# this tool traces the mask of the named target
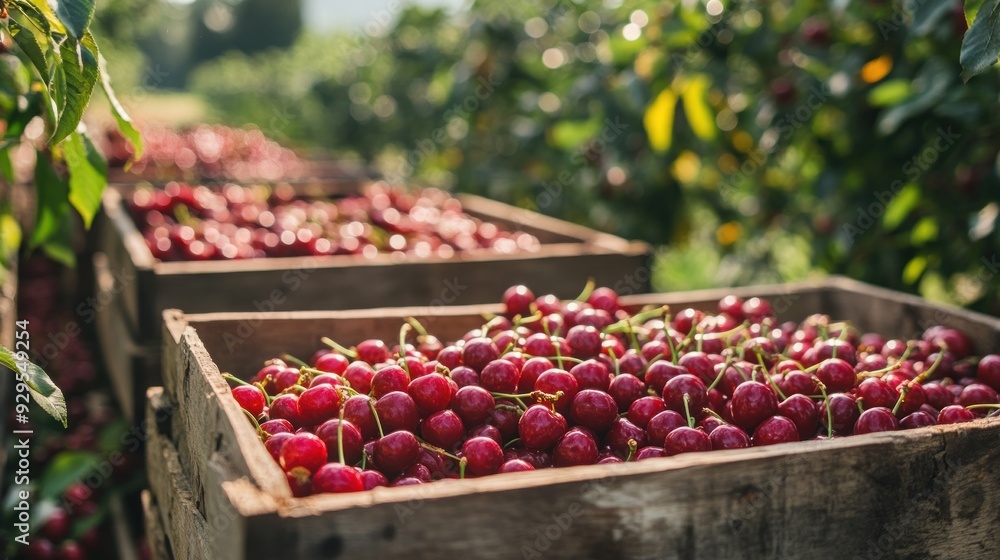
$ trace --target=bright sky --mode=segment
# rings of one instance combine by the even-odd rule
[[[391,12],[390,6],[401,5],[405,3],[398,0],[368,0],[364,1],[348,0],[304,0],[304,14],[306,27],[316,30],[341,29],[360,29],[371,21],[377,21],[378,15]],[[466,0],[411,0],[417,3],[428,6],[444,6],[456,8],[466,5]]]

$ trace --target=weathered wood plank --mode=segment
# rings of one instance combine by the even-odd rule
[[[171,560],[169,551],[169,547],[166,534],[161,522],[159,510],[157,505],[149,490],[143,490],[141,494],[141,501],[143,510],[144,524],[147,540],[152,560]]]

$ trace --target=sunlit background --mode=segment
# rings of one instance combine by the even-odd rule
[[[657,245],[654,288],[665,290],[792,280],[836,273],[987,311],[1000,312],[997,155],[1000,150],[996,72],[988,72],[963,85],[957,57],[966,25],[960,0],[918,4],[885,2],[666,0],[427,0],[412,4],[392,2],[209,0],[158,2],[107,0],[96,18],[123,99],[140,120],[178,126],[205,121],[258,127],[267,135],[309,153],[369,161],[394,180],[474,192]]]

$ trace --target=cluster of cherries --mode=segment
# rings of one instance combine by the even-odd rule
[[[608,288],[588,289],[574,301],[562,301],[551,295],[536,298],[528,288],[515,285],[503,295],[506,312],[452,343],[442,343],[412,319],[402,326],[398,344],[371,339],[348,349],[327,338],[309,365],[290,356],[269,361],[248,383],[228,374],[234,397],[254,422],[267,449],[283,469],[295,495],[368,490],[375,487],[419,484],[435,480],[556,467],[636,461],[698,451],[732,449],[972,421],[998,407],[1000,355],[972,358],[972,344],[964,333],[942,326],[929,327],[918,340],[887,339],[817,314],[800,323],[778,323],[767,300],[725,297],[714,314],[692,309],[623,309],[616,294]]]
[[[65,429],[37,411],[29,418],[34,422],[20,423],[13,407],[6,411],[9,426],[30,432],[32,476],[40,477],[54,465],[75,454],[84,453],[99,457],[115,457],[107,462],[111,469],[102,473],[101,484],[74,482],[45,505],[35,504],[32,514],[39,513],[38,521],[26,547],[18,546],[16,557],[31,560],[83,560],[109,557],[113,548],[110,523],[94,522],[103,514],[100,505],[111,488],[132,484],[140,474],[141,460],[137,444],[131,448],[119,437],[121,417],[113,405],[106,384],[99,374],[98,362],[89,339],[80,333],[69,305],[61,295],[62,267],[46,257],[36,256],[22,262],[19,268],[18,319],[28,322],[29,339],[35,356],[65,395],[69,427]],[[91,482],[90,471],[80,475],[80,480]]]
[[[448,258],[459,252],[481,249],[503,254],[538,251],[540,241],[530,233],[509,231],[493,223],[480,220],[464,212],[460,201],[440,190],[403,191],[376,184],[367,185],[362,194],[340,198],[302,198],[288,185],[275,187],[226,185],[218,189],[171,182],[162,189],[141,188],[134,191],[129,200],[131,212],[154,256],[161,261],[231,259],[302,256],[359,255],[369,258],[385,253]]]
[[[264,181],[303,177],[309,173],[309,164],[297,156],[294,151],[269,139],[257,128],[238,129],[217,125],[202,125],[182,131],[151,125],[142,126],[143,154],[128,170],[134,175],[151,179],[199,178],[240,181]],[[108,130],[104,150],[111,167],[123,167],[133,154],[133,147],[115,128]]]

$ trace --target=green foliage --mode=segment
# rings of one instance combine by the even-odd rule
[[[972,14],[969,18],[970,24],[969,29],[963,41],[960,60],[963,68],[962,78],[966,81],[995,65],[1000,57],[1000,0],[966,0],[966,14]]]
[[[477,0],[457,22],[436,11],[407,10],[393,27],[373,36],[305,38],[288,51],[227,58],[200,68],[193,82],[226,121],[250,122],[299,142],[354,151],[381,164],[391,179],[412,177],[439,182],[622,234],[668,245],[658,268],[659,289],[669,289],[693,279],[720,284],[784,281],[823,270],[1000,313],[1000,277],[995,270],[1000,234],[996,227],[1000,114],[995,110],[1000,77],[992,66],[965,85],[958,64],[966,23],[958,0],[920,3],[915,9],[888,2],[725,2],[722,13],[710,17],[703,2],[597,2]],[[704,267],[682,279],[671,259],[698,266],[698,253],[706,255]],[[275,111],[287,116],[288,125],[276,126]]]
[[[44,120],[44,145],[38,144],[34,176],[36,219],[28,244],[31,249],[39,248],[61,262],[72,265],[75,257],[70,244],[71,228],[70,207],[77,209],[88,228],[97,211],[107,180],[107,165],[82,130],[81,121],[97,83],[100,79],[124,134],[135,143],[138,153],[142,149],[138,133],[114,96],[98,45],[89,28],[95,13],[95,0],[62,0],[53,6],[46,0],[0,0],[4,15],[1,31],[12,36],[13,54],[0,54],[0,118],[5,132],[0,147],[0,166],[7,181],[15,180],[9,154],[10,147],[22,142],[28,123],[38,116]],[[19,374],[37,405],[66,425],[66,408],[62,393],[40,368],[0,346],[0,364]],[[9,200],[0,202],[0,256],[5,267],[8,255],[17,251],[22,237],[20,229],[11,214]]]

